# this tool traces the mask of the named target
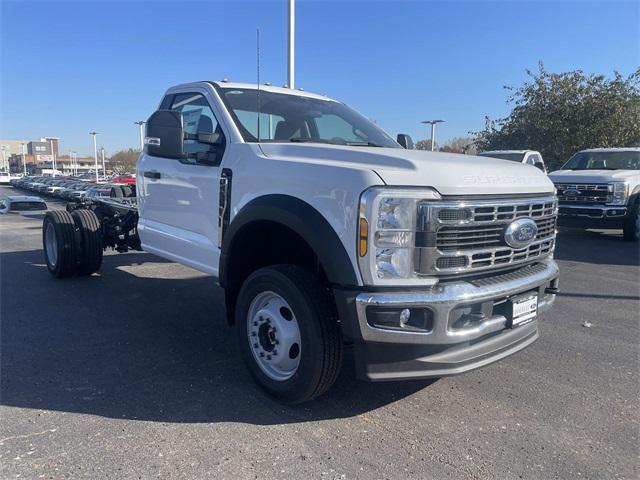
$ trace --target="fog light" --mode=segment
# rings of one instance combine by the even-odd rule
[[[391,330],[397,330],[421,332],[427,332],[432,330],[433,326],[433,312],[427,308],[400,308],[373,306],[369,306],[366,310],[367,323],[373,327]]]
[[[403,309],[400,313],[400,327],[405,328],[410,319],[411,313],[409,309]]]

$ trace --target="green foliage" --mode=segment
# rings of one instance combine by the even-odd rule
[[[445,142],[445,144],[438,150],[444,152],[466,154],[470,154],[472,155],[477,153],[477,149],[475,145],[475,139],[468,137],[453,137]]]
[[[624,147],[640,145],[640,68],[626,78],[616,72],[610,79],[602,75],[586,75],[580,70],[563,73],[550,73],[540,63],[538,73],[527,70],[530,79],[518,88],[504,87],[511,92],[508,103],[515,105],[509,116],[503,119],[492,120],[487,117],[484,130],[476,133],[475,143],[480,151],[506,149],[530,149],[540,151],[548,163],[562,163],[577,151],[587,148],[608,147]]]
[[[424,150],[431,151],[431,141],[430,139],[426,139],[424,140],[420,140],[415,143],[415,149],[420,150]],[[435,150],[437,150],[437,141],[435,144]]]
[[[110,159],[111,164],[114,171],[118,173],[134,173],[136,168],[136,163],[138,158],[140,154],[140,150],[134,149],[128,148],[130,149],[119,151],[112,155]]]

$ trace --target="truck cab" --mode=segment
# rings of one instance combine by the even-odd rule
[[[487,151],[479,153],[478,156],[497,158],[505,160],[518,162],[535,167],[546,173],[547,171],[544,161],[540,152],[531,150],[494,150],[492,151]]]
[[[538,338],[538,315],[552,306],[558,289],[558,268],[553,259],[557,205],[554,186],[540,170],[514,162],[455,154],[426,152],[404,148],[376,125],[342,103],[325,96],[274,86],[224,82],[198,82],[171,87],[147,122],[144,151],[137,162],[137,205],[116,199],[89,200],[71,212],[52,213],[43,224],[45,259],[54,276],[88,274],[100,267],[100,262],[81,247],[62,250],[59,245],[79,237],[97,252],[96,246],[141,249],[210,274],[224,288],[227,322],[235,328],[242,356],[259,385],[283,401],[295,403],[313,399],[330,388],[339,373],[345,348],[352,349],[358,378],[375,381],[429,378],[463,373],[517,353]],[[56,234],[61,223],[81,232],[79,236]],[[65,255],[76,250],[82,258]]]
[[[640,238],[640,148],[601,148],[584,150],[576,153],[558,170],[549,175],[556,187],[560,203],[559,218],[560,225],[569,227],[611,229],[623,229],[624,240],[637,242]]]

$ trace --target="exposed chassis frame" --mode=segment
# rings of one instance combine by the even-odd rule
[[[111,198],[87,199],[77,203],[72,202],[68,203],[66,208],[69,212],[79,209],[85,209],[93,211],[99,219],[102,233],[102,237],[103,249],[110,248],[122,253],[132,250],[142,251],[142,249],[137,228],[138,219],[137,200],[134,196],[127,198]]]

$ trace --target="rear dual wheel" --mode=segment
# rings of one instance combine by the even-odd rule
[[[332,386],[340,370],[342,359],[342,339],[334,306],[326,290],[318,279],[309,272],[295,265],[277,265],[258,270],[249,276],[241,288],[236,307],[236,326],[241,352],[250,371],[259,384],[269,393],[288,403],[295,404],[316,398]]]
[[[75,274],[82,275],[89,275],[99,270],[102,262],[102,237],[99,220],[92,211],[79,209],[70,213],[66,211],[51,211],[46,214],[43,223],[43,246],[46,264],[49,271],[55,278],[68,278]]]

